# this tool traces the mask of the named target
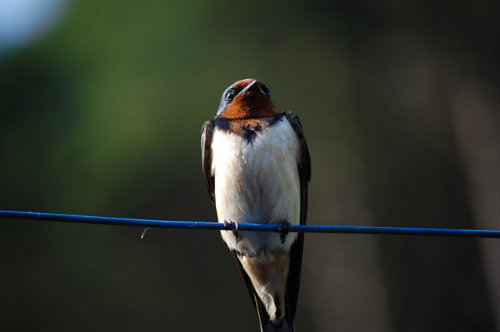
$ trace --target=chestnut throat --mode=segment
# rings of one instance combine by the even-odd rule
[[[272,116],[277,113],[272,104],[269,97],[261,96],[237,96],[227,107],[219,116],[220,118],[235,119],[242,119],[257,118],[268,117]]]

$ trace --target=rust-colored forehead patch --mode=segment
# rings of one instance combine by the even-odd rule
[[[243,89],[253,82],[255,79],[248,78],[248,79],[239,80],[232,85],[232,88],[237,89]],[[262,85],[265,85],[262,81],[258,80],[256,80],[257,82]]]
[[[244,80],[240,80],[234,83],[232,86],[235,89],[243,89],[255,80],[253,79],[242,79]]]

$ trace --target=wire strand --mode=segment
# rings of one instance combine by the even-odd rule
[[[265,231],[278,232],[323,233],[370,234],[393,235],[439,236],[485,238],[500,238],[500,231],[496,230],[459,229],[437,228],[382,227],[378,226],[348,226],[326,225],[290,225],[285,228],[281,225],[277,224],[234,223],[221,223],[209,221],[180,221],[111,217],[83,215],[51,213],[20,211],[0,210],[0,218],[9,219],[26,219],[74,223],[82,223],[153,228],[186,229],[195,229],[237,231]]]

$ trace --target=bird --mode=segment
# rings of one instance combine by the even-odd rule
[[[271,92],[262,81],[255,79],[242,79],[229,86],[224,92],[215,119],[204,122],[201,133],[202,166],[209,194],[216,208],[218,223],[233,224],[232,231],[222,230],[221,235],[231,252],[243,277],[252,302],[256,310],[261,331],[294,331],[294,324],[300,280],[304,237],[302,233],[288,232],[289,225],[306,225],[308,190],[311,174],[311,164],[309,152],[299,117],[292,111],[278,112],[271,99]],[[238,231],[238,226],[243,223],[280,224],[281,232]]]

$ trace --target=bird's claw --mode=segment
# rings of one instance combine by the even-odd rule
[[[227,221],[225,219],[223,223],[225,227],[230,227],[232,230],[233,234],[235,237],[237,243],[239,240],[239,236],[238,231],[239,225],[237,222],[233,221]]]
[[[286,220],[284,220],[284,221],[280,223],[279,231],[280,233],[280,239],[282,244],[283,244],[289,231],[290,227],[290,223]]]

